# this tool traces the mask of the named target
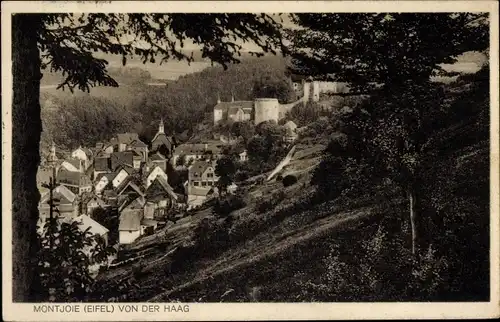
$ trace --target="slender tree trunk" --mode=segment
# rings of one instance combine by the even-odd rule
[[[12,193],[13,200],[12,219],[13,291],[13,302],[35,301],[39,284],[35,272],[36,258],[38,251],[36,226],[38,218],[38,204],[40,197],[36,182],[36,173],[40,162],[39,145],[41,132],[40,101],[39,103],[41,74],[40,69],[41,62],[37,42],[38,31],[41,26],[40,16],[32,14],[19,14],[12,17],[13,102],[12,107]]]
[[[409,201],[409,209],[411,229],[412,239],[412,253],[415,257],[418,252],[419,238],[420,238],[418,230],[418,220],[417,195],[415,190],[413,187],[409,187],[407,193]]]

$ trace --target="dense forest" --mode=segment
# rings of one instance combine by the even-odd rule
[[[286,60],[281,57],[272,56],[256,59],[248,59],[239,64],[230,66],[225,72],[222,67],[210,67],[200,72],[184,75],[177,80],[169,82],[164,86],[148,86],[147,82],[155,82],[148,72],[136,67],[119,69],[111,67],[110,72],[121,85],[119,88],[96,88],[90,94],[79,92],[71,93],[47,90],[41,97],[43,126],[42,145],[54,140],[57,145],[64,148],[73,148],[80,145],[90,146],[101,140],[105,140],[121,131],[137,131],[144,140],[149,141],[157,130],[159,118],[163,118],[166,130],[171,134],[192,133],[196,125],[206,119],[211,119],[211,112],[219,96],[222,101],[239,100],[250,100],[263,93],[274,95],[283,102],[289,102],[295,99],[290,81],[286,75]],[[269,91],[264,85],[279,87],[278,91]],[[49,74],[46,79],[56,78],[57,75]]]

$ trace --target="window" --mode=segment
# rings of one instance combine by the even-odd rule
[[[199,182],[195,181],[193,183],[194,186],[199,186]]]
[[[201,185],[202,186],[206,186],[208,184],[206,182],[202,182]]]

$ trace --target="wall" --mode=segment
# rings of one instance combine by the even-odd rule
[[[220,121],[222,120],[223,116],[223,111],[218,109],[215,109],[214,112],[214,124],[216,124]]]
[[[255,101],[255,117],[254,121],[255,125],[259,124],[265,121],[269,121],[273,120],[277,122],[279,119],[280,105],[277,98],[256,98]]]
[[[122,244],[129,244],[133,242],[138,238],[140,237],[140,230],[132,231],[124,231],[120,230],[119,233],[119,243]]]

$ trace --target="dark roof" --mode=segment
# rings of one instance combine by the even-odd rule
[[[64,170],[60,170],[57,174],[57,180],[61,183],[66,183],[72,185],[77,185],[79,186],[89,184],[91,183],[89,177],[84,174],[79,172],[75,172]]]
[[[110,182],[115,178],[118,173],[119,172],[110,172],[106,173],[100,173],[96,178],[97,183],[103,177],[107,177],[108,181]]]
[[[142,196],[144,195],[141,189],[133,182],[133,178],[130,176],[128,176],[116,189],[117,194],[119,195],[129,186],[135,190],[138,194]]]
[[[174,153],[178,155],[201,155],[206,152],[211,151],[213,155],[220,153],[224,144],[218,141],[216,142],[205,143],[183,144],[175,148]]]
[[[119,166],[123,166],[131,168],[133,168],[133,160],[134,152],[130,151],[125,151],[121,152],[116,152],[112,153],[110,157],[111,165],[111,170],[115,171]]]
[[[167,146],[171,146],[174,145],[174,141],[173,138],[168,136],[164,133],[157,133],[153,139],[152,142],[152,144],[156,144],[161,145],[163,144]]]
[[[245,111],[246,110],[253,110],[254,105],[254,101],[236,101],[234,102],[221,102],[216,105],[215,104],[214,110],[221,110],[225,112],[229,111],[230,108],[241,108]]]
[[[68,159],[64,160],[64,161],[72,165],[76,168],[80,169],[82,166],[83,161],[78,159]]]
[[[128,132],[130,133],[123,133],[117,134],[117,137],[118,143],[122,144],[126,144],[128,145],[132,143],[134,141],[139,140],[138,134],[136,133],[132,133]]]
[[[215,167],[214,166],[211,162],[205,161],[196,161],[196,162],[192,164],[189,168],[189,178],[192,179],[200,178],[207,168],[211,167]]]
[[[147,144],[146,144],[139,139],[135,139],[137,140],[133,140],[129,145],[133,147],[147,147]]]
[[[129,210],[122,213],[121,213],[120,217],[119,230],[138,230],[140,229],[141,221],[143,217],[142,210]]]
[[[162,187],[164,191],[168,194],[175,200],[177,199],[177,195],[174,193],[173,188],[169,185],[168,181],[163,178],[165,177],[159,176],[158,175],[148,188],[146,192],[151,192],[152,188],[156,182]],[[148,195],[151,197],[153,197],[151,193]]]
[[[109,171],[110,169],[110,157],[96,157],[94,161],[94,170],[97,171]]]
[[[165,157],[158,153],[156,153],[152,155],[148,158],[152,161],[164,161],[166,160]]]

